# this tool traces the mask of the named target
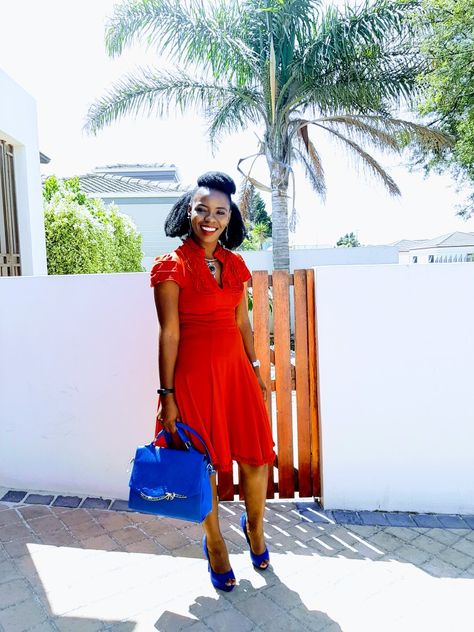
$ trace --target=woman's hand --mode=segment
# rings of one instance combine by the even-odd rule
[[[157,418],[167,432],[174,433],[176,432],[176,421],[180,421],[180,414],[174,395],[170,394],[161,397],[160,406],[157,414]]]
[[[264,401],[268,400],[267,399],[267,389],[265,384],[260,374],[258,374],[257,377],[258,382],[260,387],[261,388]]]

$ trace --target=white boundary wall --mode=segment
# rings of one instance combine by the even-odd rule
[[[315,266],[338,265],[384,264],[392,263],[397,265],[399,261],[399,251],[394,246],[366,246],[351,248],[297,248],[290,251],[290,270],[310,268]],[[273,266],[272,251],[267,250],[263,251],[239,251],[250,270],[271,270]]]
[[[16,187],[21,265],[21,275],[42,275],[47,274],[43,208],[41,187],[40,162],[38,143],[36,103],[33,98],[0,69],[0,138],[14,146],[14,164]]]
[[[442,266],[331,266],[316,269],[317,309],[319,341],[323,498],[326,508],[371,509],[454,512],[474,512],[474,390],[472,386],[472,361],[474,350],[471,316],[474,310],[474,264],[449,264]],[[2,278],[0,284],[0,487],[127,498],[127,465],[137,445],[151,440],[154,428],[157,375],[157,326],[152,294],[146,273],[124,274]]]
[[[157,326],[152,292],[148,285],[148,274],[139,273],[94,275],[0,278],[0,486],[15,488],[90,494],[126,498],[128,493],[127,466],[137,445],[153,439],[157,378]]]
[[[318,324],[323,485],[323,500],[326,508],[404,510],[474,513],[474,391],[472,377],[474,350],[472,315],[474,311],[474,265],[468,263],[437,266],[363,266],[318,268],[316,272],[316,299]]]

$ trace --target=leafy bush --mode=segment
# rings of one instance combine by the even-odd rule
[[[81,191],[78,177],[61,182],[54,175],[45,181],[43,189],[48,274],[74,274],[116,272],[135,272],[144,270],[142,266],[141,236],[132,220],[126,215],[121,213],[116,205],[105,205],[101,199],[90,199]]]

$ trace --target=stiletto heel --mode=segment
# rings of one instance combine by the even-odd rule
[[[236,584],[225,584],[230,579],[235,579],[234,573],[232,569],[224,573],[216,573],[212,568],[210,561],[209,553],[207,547],[206,537],[204,534],[202,541],[202,545],[203,551],[208,561],[208,572],[209,570],[212,585],[217,589],[229,592],[233,590]]]
[[[264,552],[258,555],[253,552],[251,546],[250,541],[247,530],[247,517],[246,513],[243,513],[240,520],[241,527],[246,539],[249,546],[251,560],[253,565],[257,570],[264,571],[268,569],[270,562],[268,548],[266,547]],[[260,567],[261,563],[265,561],[269,562],[266,567]]]

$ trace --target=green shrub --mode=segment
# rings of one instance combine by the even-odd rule
[[[43,189],[48,274],[74,274],[116,272],[135,272],[144,270],[142,266],[141,235],[130,217],[121,213],[116,205],[106,205],[99,199],[90,199],[81,191],[78,177],[63,182],[52,176],[45,181]]]

